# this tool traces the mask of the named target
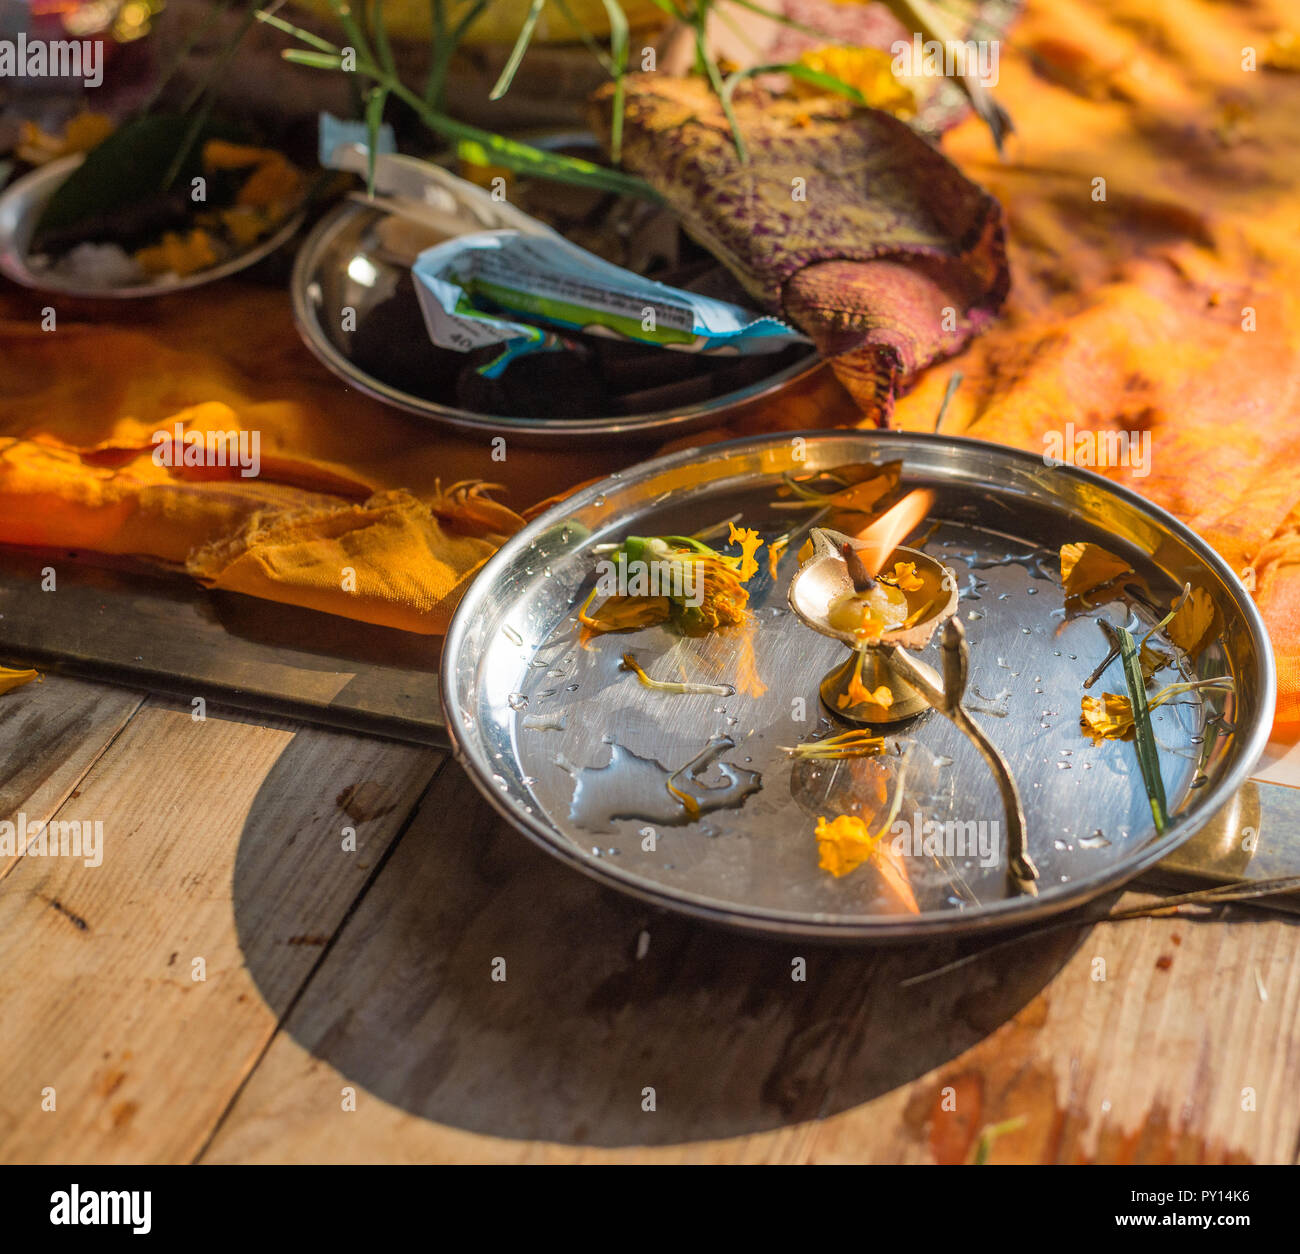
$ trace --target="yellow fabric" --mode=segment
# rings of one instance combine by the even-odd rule
[[[427,634],[443,632],[467,579],[523,520],[515,510],[493,505],[480,493],[451,492],[457,481],[490,478],[516,510],[635,461],[649,450],[592,443],[578,451],[531,450],[510,439],[495,455],[489,438],[458,439],[416,418],[395,413],[345,387],[321,368],[300,343],[283,293],[231,281],[139,307],[57,303],[53,330],[41,329],[48,299],[8,287],[0,291],[0,539],[11,543],[79,548],[148,558],[186,569],[205,584]],[[244,479],[235,468],[156,465],[153,433],[171,434],[178,422],[185,432],[257,432],[261,474]],[[783,402],[782,421],[800,427],[814,426],[838,398],[830,378],[814,378]]]

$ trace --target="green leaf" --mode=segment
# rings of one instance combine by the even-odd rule
[[[858,89],[834,76],[797,63],[776,63],[749,67],[737,71],[728,76],[723,87],[724,96],[727,101],[731,100],[735,90],[741,82],[761,75],[781,73],[842,94],[858,103],[866,105],[867,101]]]
[[[200,153],[192,141],[213,138],[241,139],[242,135],[232,127],[205,122],[194,132],[194,119],[179,115],[153,114],[131,120],[89,152],[81,165],[58,187],[46,205],[36,228],[37,238],[44,232],[68,229],[93,216],[110,213],[163,192],[167,187],[166,176],[188,138],[194,147],[178,171],[188,179],[202,173]]]
[[[545,0],[532,0],[529,11],[525,19],[507,62],[488,99],[494,101],[502,97],[507,91],[515,75],[530,41]]]
[[[450,134],[457,130],[457,153],[464,160],[477,165],[500,165],[518,172],[621,195],[630,195],[654,201],[660,199],[657,193],[642,180],[622,172],[579,159],[551,153],[474,128],[447,126],[442,133]],[[426,120],[431,129],[440,129]]]
[[[867,104],[866,99],[859,89],[831,74],[813,69],[799,63],[790,63],[783,68],[792,77],[841,94],[861,104]]]

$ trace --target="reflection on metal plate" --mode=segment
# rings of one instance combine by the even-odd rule
[[[970,440],[871,432],[809,434],[801,447],[784,438],[738,441],[661,458],[584,490],[531,524],[495,556],[467,594],[448,635],[442,674],[449,731],[460,758],[483,791],[515,826],[575,867],[627,892],[728,926],[837,940],[901,938],[1019,924],[1082,902],[1148,868],[1187,841],[1238,791],[1266,742],[1275,697],[1271,656],[1260,618],[1234,574],[1192,532],[1139,497],[1074,467],[1051,468],[1029,454]],[[929,487],[936,496],[922,548],[956,573],[970,653],[969,711],[1012,766],[1027,817],[1029,850],[1042,875],[1036,900],[1007,891],[997,782],[963,733],[932,710],[884,728],[884,755],[836,762],[792,760],[784,748],[846,729],[818,701],[818,680],[844,655],[844,645],[808,630],[786,606],[799,543],[791,544],[772,579],[764,559],[750,585],[749,625],[690,639],[663,625],[581,641],[575,613],[595,581],[594,544],[636,535],[691,534],[739,513],[769,541],[791,527],[791,511],[772,509],[783,474],[902,457],[905,488]],[[1107,651],[1099,619],[1145,632],[1188,580],[1210,593],[1222,631],[1196,662],[1197,676],[1232,674],[1235,694],[1178,697],[1152,713],[1172,823],[1158,835],[1131,742],[1093,744],[1078,726],[1083,682]],[[1059,545],[1091,539],[1132,562],[1139,596],[1104,598],[1085,612],[1066,611],[1059,575]],[[817,819],[848,813],[881,824],[901,777],[903,797],[886,843],[892,853],[837,879],[818,867]],[[704,683],[726,691],[683,695],[647,689],[620,664],[630,650],[653,678]],[[1120,663],[1114,661],[1091,691],[1125,692]],[[936,642],[920,658],[938,667]],[[673,795],[685,789],[699,814]]]

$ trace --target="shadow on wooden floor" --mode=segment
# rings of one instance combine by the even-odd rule
[[[308,985],[286,1005],[272,1005],[295,1041],[369,1093],[426,1119],[487,1135],[599,1146],[651,1146],[743,1135],[842,1111],[902,1085],[952,1059],[1012,1017],[1053,978],[1080,939],[1074,929],[1057,932],[919,985],[900,989],[900,979],[941,965],[963,951],[953,944],[842,949],[732,935],[624,898],[554,861],[500,821],[453,762],[446,763],[335,938],[331,939]],[[235,872],[234,899],[241,944],[265,997],[275,982],[258,972],[253,933],[275,915],[243,849],[259,832],[256,806],[249,819]],[[278,767],[265,782],[263,795],[274,795]],[[804,959],[806,979],[794,979],[798,959]]]

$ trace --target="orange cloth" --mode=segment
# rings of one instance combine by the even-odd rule
[[[1149,476],[1125,467],[1097,469],[1177,514],[1220,552],[1254,589],[1273,642],[1279,676],[1278,724],[1300,720],[1300,154],[1300,74],[1264,68],[1274,36],[1300,27],[1293,0],[1248,0],[1231,6],[1187,0],[1032,0],[1001,46],[996,94],[1017,125],[1005,162],[999,162],[983,125],[970,118],[944,138],[943,149],[967,174],[997,196],[1006,213],[1012,286],[1002,319],[958,357],[925,373],[895,408],[894,426],[931,431],[949,380],[959,371],[965,379],[949,405],[942,430],[1044,452],[1046,436],[1066,430],[1151,432]],[[1098,178],[1105,180],[1104,201],[1092,198]],[[1259,69],[1242,69],[1252,47]]]
[[[1243,49],[1255,47],[1262,67],[1272,36],[1297,22],[1289,0],[1247,0],[1230,6],[1194,0],[1033,0],[1002,46],[996,93],[1017,124],[1007,163],[998,163],[984,126],[971,119],[945,137],[944,150],[1005,206],[1013,289],[1002,320],[954,361],[927,373],[896,408],[897,426],[930,429],[952,371],[964,374],[943,428],[1044,452],[1044,435],[1064,429],[1151,431],[1151,474],[1144,479],[1123,468],[1103,471],[1171,509],[1209,540],[1239,570],[1251,569],[1280,664],[1279,722],[1300,720],[1300,424],[1295,423],[1300,358],[1300,74],[1242,69]],[[347,391],[314,362],[293,333],[285,294],[230,282],[145,306],[84,306],[56,299],[58,330],[40,330],[42,299],[9,287],[0,292],[0,539],[137,554],[185,567],[209,584],[415,630],[441,632],[460,591],[511,522],[444,490],[466,478],[504,483],[514,509],[652,452],[590,444],[567,454],[508,445],[504,462],[493,461],[489,441],[455,438]],[[191,429],[259,431],[262,477],[153,465],[149,437],[181,420]],[[829,425],[844,411],[824,382],[687,444],[752,432]],[[1105,179],[1105,201],[1093,199],[1096,178]]]
[[[135,555],[180,567],[209,585],[426,634],[442,633],[469,578],[524,519],[481,494],[450,491],[459,480],[498,482],[517,510],[588,479],[631,464],[653,450],[598,446],[567,452],[453,437],[416,418],[395,413],[347,388],[318,366],[297,337],[284,293],[230,282],[147,304],[113,305],[55,301],[6,286],[0,293],[0,540]],[[172,434],[178,422],[186,433],[257,432],[261,473],[247,479],[234,469],[155,465],[155,431]],[[854,416],[827,375],[810,380],[782,402],[780,425],[816,426],[838,401],[840,422]],[[55,308],[54,330],[42,330],[43,309]]]

